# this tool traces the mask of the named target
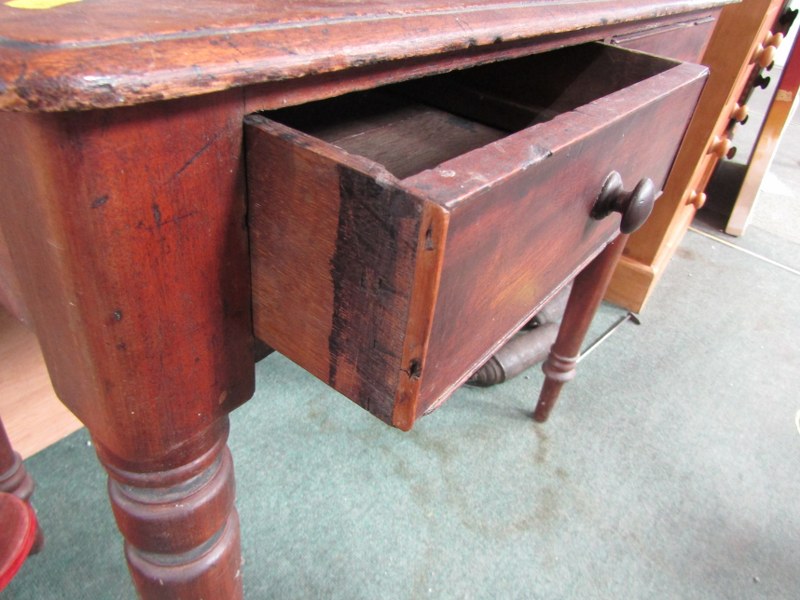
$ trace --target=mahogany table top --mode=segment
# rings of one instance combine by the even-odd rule
[[[516,1],[371,0],[367,2],[344,0],[297,0],[290,2],[271,0],[141,0],[133,4],[128,0],[0,0],[0,110],[51,111],[112,107],[214,92],[232,87],[334,71],[388,61],[483,47],[661,17],[719,6],[731,0],[550,0]]]

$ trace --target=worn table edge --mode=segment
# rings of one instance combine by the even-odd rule
[[[109,108],[210,93],[241,86],[284,80],[390,62],[470,49],[489,49],[559,34],[710,10],[738,0],[664,0],[644,3],[629,2],[609,18],[608,2],[591,2],[580,10],[554,12],[552,3],[532,2],[497,2],[476,8],[413,13],[405,16],[378,13],[356,19],[317,19],[306,22],[266,23],[259,26],[222,29],[209,28],[188,33],[109,39],[101,42],[25,43],[0,36],[0,110],[39,112]],[[197,57],[197,62],[186,64],[186,56]]]

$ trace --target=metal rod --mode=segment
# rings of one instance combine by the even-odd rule
[[[576,361],[576,364],[581,362],[584,359],[626,322],[630,320],[637,325],[641,323],[640,319],[632,312],[628,312],[627,314],[621,317],[598,338],[587,347],[579,356]]]
[[[721,238],[698,229],[694,227],[689,227],[689,231],[697,234],[717,242],[721,244],[758,259],[762,261],[789,272],[795,275],[800,275],[800,271],[776,261],[737,245]]]

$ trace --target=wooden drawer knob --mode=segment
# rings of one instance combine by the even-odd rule
[[[761,68],[769,68],[773,64],[776,53],[776,47],[772,45],[763,46],[759,45],[755,51],[754,60]]]
[[[708,152],[720,158],[725,158],[732,159],[736,153],[736,149],[733,145],[732,141],[726,137],[715,136]]]
[[[738,103],[736,103],[731,113],[731,119],[739,123],[744,124],[748,120],[749,112],[747,105],[741,105]]]
[[[620,231],[625,234],[631,233],[638,229],[646,220],[652,211],[656,195],[656,189],[654,183],[648,178],[642,179],[630,193],[624,190],[621,175],[613,170],[608,176],[594,205],[591,215],[594,219],[599,220],[604,218],[612,212],[618,212],[622,214],[622,219],[620,225]]]
[[[698,192],[695,190],[691,192],[688,200],[688,204],[694,205],[697,210],[699,210],[703,207],[706,202],[707,198],[707,194],[703,192]]]
[[[779,48],[782,43],[784,39],[784,35],[782,32],[774,33],[770,31],[764,41],[763,44],[764,47],[771,46],[775,48]]]

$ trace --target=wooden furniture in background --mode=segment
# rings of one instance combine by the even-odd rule
[[[746,173],[724,231],[730,235],[741,236],[745,232],[763,180],[772,162],[786,126],[790,122],[798,104],[797,96],[800,85],[800,54],[796,37],[768,111],[747,164]]]
[[[653,54],[667,56],[681,61],[698,62],[702,56],[717,20],[713,14],[699,14],[686,20],[648,27],[632,33],[616,35],[606,39],[606,43]],[[547,327],[537,332],[532,331],[522,336],[518,335],[511,339],[467,381],[468,384],[484,386],[494,385],[541,362],[547,355],[546,350],[543,356],[540,346],[546,343],[549,347],[555,340],[555,334]],[[557,333],[557,323],[561,320],[562,309],[554,323],[551,323]]]
[[[730,120],[747,116],[739,102],[751,78],[761,69],[769,65],[777,41],[770,30],[778,19],[786,0],[743,0],[742,4],[733,4],[723,9],[701,62],[710,67],[710,75],[666,185],[650,219],[641,229],[630,237],[605,298],[634,312],[642,311],[696,212],[705,202],[705,187],[717,162],[733,149],[727,133]]]
[[[231,456],[227,448],[228,413],[252,395],[254,358],[243,135],[245,115],[464,68],[712,17],[723,0],[633,0],[531,3],[466,1],[458,5],[430,0],[405,0],[394,4],[200,0],[190,3],[165,2],[109,0],[55,5],[44,14],[0,4],[0,179],[0,221],[18,283],[4,286],[36,331],[58,396],[90,430],[98,456],[109,475],[109,493],[137,591],[145,598],[240,598],[240,548]],[[407,260],[408,244],[426,253],[431,228],[432,255],[444,262],[469,256],[469,231],[495,236],[516,217],[515,202],[530,202],[523,189],[529,167],[552,185],[538,188],[559,199],[524,226],[514,221],[517,246],[558,240],[550,228],[563,223],[571,239],[588,240],[575,255],[553,253],[536,282],[523,283],[530,267],[518,260],[498,264],[502,277],[521,284],[475,296],[489,315],[495,302],[517,302],[504,293],[517,293],[534,304],[594,257],[616,234],[617,216],[599,223],[588,216],[609,170],[619,170],[629,188],[646,175],[637,169],[652,167],[657,181],[671,162],[670,143],[648,143],[636,152],[635,168],[603,162],[614,157],[607,141],[625,157],[632,156],[621,135],[636,137],[624,124],[651,127],[670,97],[641,95],[642,88],[659,87],[648,77],[620,96],[621,113],[609,102],[542,125],[541,145],[520,131],[479,150],[493,155],[508,148],[517,159],[509,165],[494,159],[470,181],[443,177],[472,187],[459,216],[448,225],[443,205],[458,198],[442,183],[435,172],[420,173],[397,214],[380,206],[374,225],[403,240],[397,255],[378,251],[381,267],[399,276],[393,265],[414,268],[410,314],[433,321],[407,324],[411,332],[446,326],[457,314],[437,321],[438,299],[459,295],[465,284],[442,269],[439,283],[426,280],[425,260]],[[303,267],[327,270],[350,301],[361,293],[350,272],[352,240],[373,217],[348,212],[359,204],[346,202],[336,219],[337,239],[321,237],[322,256],[342,260]],[[359,189],[383,188],[392,200],[400,195],[392,178],[350,158],[335,166],[330,162],[312,175],[341,185],[339,201]],[[419,338],[403,339],[401,361],[410,385],[396,397],[413,399],[416,386],[424,386],[425,364],[414,365]],[[336,326],[354,317],[340,312],[335,319],[310,324],[328,332],[329,349],[344,348],[363,331]],[[656,83],[680,75],[671,89],[691,107],[697,71],[680,66],[655,76]],[[505,208],[492,213],[480,208],[480,177],[507,186],[508,195],[494,199]],[[586,322],[595,304],[573,294],[569,321]],[[380,281],[364,281],[373,287],[368,311],[380,311]],[[325,155],[322,142],[303,141],[297,150]],[[599,170],[576,180],[572,165],[593,166],[596,159]],[[359,370],[335,359],[335,380]],[[586,287],[601,291],[603,278],[586,275]],[[463,364],[438,381],[458,381]],[[617,126],[617,135],[607,139],[599,132]],[[491,285],[494,273],[470,286]],[[498,344],[487,332],[482,347]],[[313,193],[330,193],[307,180]],[[530,165],[519,160],[525,146]],[[284,143],[300,139],[285,132]],[[470,152],[453,160],[469,162]]]
[[[5,586],[19,569],[26,556],[39,551],[43,547],[44,539],[30,503],[34,488],[34,483],[23,464],[21,455],[13,450],[1,420],[0,422],[0,525],[0,591]]]

